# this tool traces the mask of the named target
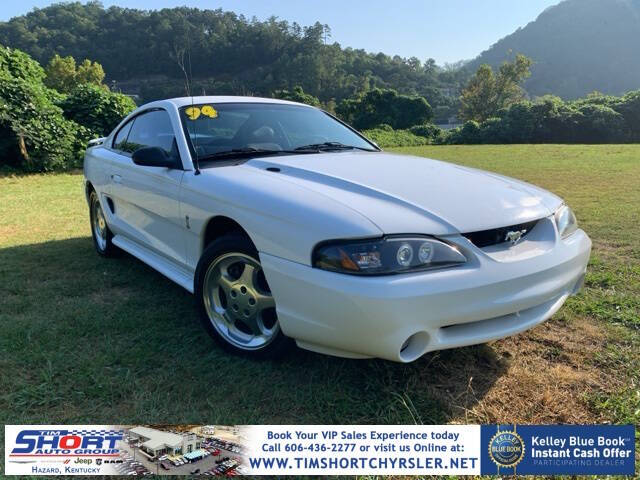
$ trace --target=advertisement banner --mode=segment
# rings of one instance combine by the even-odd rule
[[[634,475],[636,458],[635,443],[635,427],[631,425],[302,425],[263,425],[241,426],[205,425],[5,425],[5,474],[10,475],[146,475],[150,474],[193,475],[426,475]]]

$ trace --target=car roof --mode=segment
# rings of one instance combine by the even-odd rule
[[[155,101],[143,105],[138,109],[145,108],[162,107],[168,104],[172,104],[179,108],[195,104],[199,104],[210,103],[214,104],[227,103],[266,103],[288,105],[302,106],[310,108],[315,108],[308,105],[300,103],[285,100],[270,98],[239,96],[194,96],[192,97],[181,97]]]

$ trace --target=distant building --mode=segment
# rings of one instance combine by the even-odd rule
[[[201,443],[199,437],[193,433],[182,433],[182,434],[167,432],[147,427],[140,426],[129,430],[129,434],[132,438],[137,439],[141,442],[140,449],[151,456],[155,457],[166,454],[172,455],[188,453],[200,448]]]
[[[206,436],[211,437],[209,436],[214,436],[216,431],[216,426],[214,425],[205,425],[200,427],[199,431],[202,436]]]

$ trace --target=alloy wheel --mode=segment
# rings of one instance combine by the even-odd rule
[[[203,284],[203,294],[205,310],[214,328],[229,343],[243,350],[259,350],[270,344],[277,336],[279,329],[274,300],[259,262],[250,256],[237,252],[222,255],[212,262],[206,272]]]

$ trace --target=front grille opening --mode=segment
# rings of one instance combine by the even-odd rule
[[[530,222],[493,229],[461,234],[478,247],[482,248],[506,242],[506,239],[508,232],[515,231],[526,231],[522,236],[523,239],[531,232],[539,221],[538,219]]]

